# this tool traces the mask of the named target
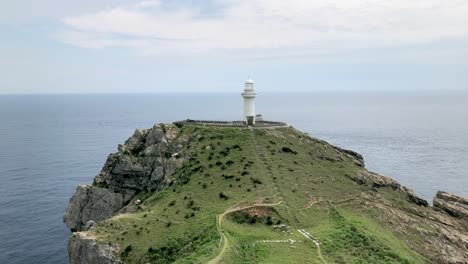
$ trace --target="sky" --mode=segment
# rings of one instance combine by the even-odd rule
[[[243,87],[243,81],[250,76],[255,80],[257,90],[266,92],[373,91],[468,90],[468,1],[463,0],[270,0],[53,0],[0,0],[0,94],[95,93],[228,92],[239,92]]]

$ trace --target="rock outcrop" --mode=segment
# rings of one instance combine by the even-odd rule
[[[78,231],[82,230],[89,220],[100,221],[109,218],[116,214],[124,205],[124,198],[121,193],[117,193],[109,189],[100,188],[88,185],[82,185],[77,187],[76,192],[71,199],[63,220],[72,231]]]
[[[354,151],[341,148],[334,146],[334,148],[340,152],[341,152],[350,157],[351,157],[356,165],[361,167],[365,167],[365,163],[364,159],[362,155]]]
[[[423,255],[429,257],[428,263],[436,263],[459,264],[468,263],[468,236],[466,232],[467,228],[465,225],[467,221],[459,221],[445,213],[438,212],[429,207],[403,208],[399,208],[389,200],[373,192],[366,200],[368,205],[379,209],[380,213],[378,217],[383,225],[385,225],[400,237],[403,237],[411,234],[424,240],[419,242],[410,240],[406,241],[411,248]]]
[[[453,216],[459,218],[468,219],[468,199],[461,197],[457,196],[453,194],[439,191],[433,201],[434,208],[444,211]]]
[[[405,194],[408,200],[418,205],[427,207],[429,205],[427,201],[417,196],[414,191],[400,184],[396,181],[388,177],[383,176],[372,172],[367,171],[363,171],[355,175],[345,175],[354,181],[359,184],[364,185],[369,185],[372,187],[376,188],[389,187],[393,189],[401,192]]]
[[[82,231],[88,221],[101,221],[111,217],[116,214],[130,202],[136,194],[146,191],[154,192],[162,189],[172,183],[171,176],[176,169],[182,166],[186,158],[179,153],[190,138],[178,138],[179,129],[175,126],[156,125],[151,129],[143,130],[137,129],[134,133],[123,145],[119,145],[117,153],[110,154],[100,173],[95,177],[93,185],[87,185],[79,186],[72,198],[64,216],[64,221],[72,231]]]
[[[68,249],[70,261],[70,264],[115,264],[122,263],[117,256],[119,250],[118,246],[111,244],[100,244],[96,242],[95,238],[91,237],[87,237],[85,233],[77,232],[71,235],[69,239]]]

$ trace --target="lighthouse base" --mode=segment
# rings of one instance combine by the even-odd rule
[[[246,119],[246,124],[249,125],[255,125],[255,117],[253,116],[247,116]]]

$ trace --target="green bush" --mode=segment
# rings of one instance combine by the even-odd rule
[[[253,184],[262,184],[262,181],[260,179],[251,177],[250,180],[251,180]]]
[[[215,227],[209,227],[194,234],[190,234],[186,235],[182,238],[171,239],[164,245],[158,248],[150,247],[147,252],[143,259],[136,261],[135,259],[135,263],[143,263],[164,264],[173,263],[177,260],[189,256],[205,245],[214,241],[218,239]]]
[[[297,152],[288,147],[282,147],[282,148],[281,150],[286,153],[291,153],[295,155],[297,155]]]
[[[125,258],[126,257],[127,257],[132,250],[132,245],[128,245],[125,249],[121,254],[121,256]]]
[[[189,200],[186,205],[187,208],[192,208],[194,206],[195,202],[193,200]]]

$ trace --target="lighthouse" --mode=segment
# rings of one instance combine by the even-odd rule
[[[244,121],[245,121],[247,125],[255,125],[256,122],[255,101],[256,94],[254,88],[254,84],[253,80],[249,79],[245,81],[245,85],[244,92],[241,94],[244,99]]]

